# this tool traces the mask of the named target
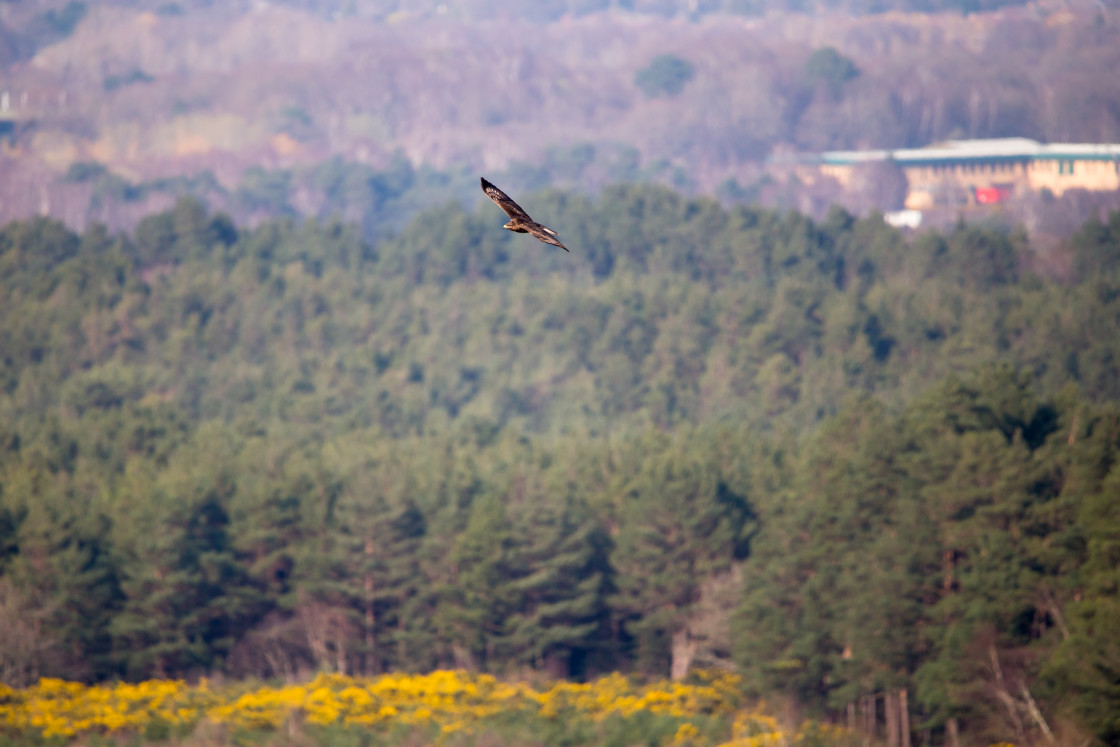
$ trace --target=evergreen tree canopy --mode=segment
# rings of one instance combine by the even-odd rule
[[[34,621],[0,644],[0,670],[17,685],[42,674],[92,680],[204,674],[284,676],[309,668],[372,672],[457,666],[584,677],[615,668],[683,676],[694,663],[735,668],[756,695],[780,694],[839,718],[863,696],[908,691],[915,720],[939,739],[961,728],[988,740],[1031,740],[1045,720],[1068,718],[1106,742],[1117,736],[1117,539],[1120,274],[1115,216],[1085,225],[1066,245],[1074,276],[1061,281],[1033,274],[1025,235],[966,225],[907,238],[880,221],[834,210],[825,221],[685,197],[657,186],[613,185],[594,200],[554,191],[533,198],[570,240],[570,257],[495,228],[492,212],[441,206],[374,246],[350,224],[284,219],[242,229],[190,199],[144,220],[130,237],[94,226],[79,235],[48,219],[0,227],[0,618]]]

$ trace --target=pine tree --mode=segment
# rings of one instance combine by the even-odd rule
[[[81,491],[72,489],[70,481],[60,474],[52,478],[44,477],[41,490],[23,496],[13,495],[8,499],[27,500],[20,512],[17,536],[19,554],[13,558],[8,575],[20,592],[38,604],[43,636],[57,643],[56,655],[42,662],[41,674],[95,680],[115,675],[116,669],[109,630],[112,617],[122,603],[120,573],[109,542],[109,521]],[[6,493],[20,486],[8,483]]]
[[[400,666],[399,637],[404,626],[406,605],[423,581],[418,575],[418,551],[426,530],[425,518],[411,500],[380,492],[372,488],[376,481],[364,481],[365,489],[352,483],[340,495],[324,537],[310,545],[318,556],[304,558],[299,584],[308,597],[330,606],[346,618],[352,640],[348,647],[356,668],[371,674]]]
[[[1120,410],[1113,404],[1095,413],[1087,412],[1084,423],[1073,422],[1067,439],[1074,452],[1067,486],[1078,507],[1077,535],[1070,537],[1069,548],[1083,548],[1083,563],[1071,577],[1070,598],[1062,611],[1055,602],[1051,610],[1061,631],[1061,642],[1045,665],[1043,672],[1045,684],[1056,700],[1072,710],[1103,744],[1113,744],[1120,738],[1120,600],[1120,530],[1115,519],[1120,513]]]
[[[509,585],[514,576],[511,566],[512,529],[507,511],[497,495],[488,492],[473,502],[466,530],[457,538],[449,557],[452,575],[442,589],[435,622],[444,645],[450,647],[451,658],[456,666],[485,669],[501,667],[500,652],[509,633],[510,617],[518,602],[518,592]]]
[[[133,540],[123,567],[122,585],[126,598],[122,611],[113,618],[113,630],[130,676],[182,676],[190,672],[220,667],[240,636],[250,629],[267,609],[267,604],[236,556],[229,533],[231,499],[237,487],[219,428],[199,430],[195,445],[181,453],[155,488],[157,498],[141,516],[134,517]]]
[[[611,605],[621,614],[627,632],[636,641],[639,664],[648,671],[670,671],[675,678],[686,675],[695,651],[688,621],[707,577],[727,570],[735,560],[745,557],[755,527],[754,514],[746,498],[729,489],[712,457],[714,443],[703,437],[666,442],[652,436],[645,441],[650,447],[640,471],[622,489],[628,498],[621,514],[622,525],[611,561],[617,570],[619,591]]]
[[[920,699],[930,711],[932,722],[943,724],[950,735],[958,733],[962,720],[1006,719],[1008,731],[1022,739],[1023,722],[1015,708],[1007,709],[1006,702],[1026,699],[1028,672],[1015,673],[1015,685],[1009,692],[1001,652],[1028,645],[1045,630],[1044,591],[1049,585],[1045,544],[1037,539],[1063,532],[1047,514],[1058,503],[1060,479],[1043,446],[1057,426],[1055,409],[1032,394],[1029,379],[1004,366],[979,369],[969,381],[950,379],[916,404],[906,416],[909,473],[919,486],[928,520],[940,536],[940,589],[928,612],[933,649],[917,672]]]
[[[605,662],[610,653],[610,620],[607,598],[612,589],[613,577],[609,563],[610,539],[598,520],[584,507],[565,495],[549,495],[538,487],[514,503],[510,571],[516,575],[508,582],[517,599],[508,622],[509,634],[503,645],[505,656],[560,677],[582,676],[589,662]]]

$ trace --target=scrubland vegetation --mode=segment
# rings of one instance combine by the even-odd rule
[[[269,743],[410,744],[676,744],[763,747],[770,745],[849,744],[854,742],[843,730],[809,722],[797,733],[786,732],[773,716],[743,707],[738,677],[699,675],[687,683],[658,682],[643,686],[617,674],[584,684],[558,682],[542,688],[523,683],[505,683],[491,676],[442,671],[425,675],[387,675],[367,678],[325,673],[306,683],[275,686],[244,682],[233,685],[217,685],[204,681],[194,686],[167,680],[93,687],[47,679],[24,691],[0,691],[8,704],[0,723],[12,733],[53,739],[131,733],[154,743],[171,739],[187,744],[261,742]]]

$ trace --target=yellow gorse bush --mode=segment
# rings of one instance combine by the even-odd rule
[[[87,734],[141,733],[154,722],[180,727],[187,731],[203,719],[237,730],[276,730],[294,719],[308,724],[365,727],[408,725],[434,728],[441,733],[470,732],[488,717],[517,711],[531,718],[600,721],[613,716],[627,718],[643,711],[682,719],[674,740],[675,744],[698,743],[699,729],[687,719],[726,715],[730,721],[739,706],[738,681],[733,675],[703,676],[688,684],[663,681],[643,686],[618,673],[587,683],[557,682],[545,689],[457,671],[438,671],[422,675],[392,674],[376,677],[354,677],[324,673],[307,682],[273,687],[243,683],[212,687],[205,681],[193,686],[180,681],[151,681],[139,683],[89,686],[47,678],[22,691],[0,686],[0,731],[12,734],[37,733],[45,737],[72,737]],[[777,722],[763,715],[739,713],[734,719],[732,745],[755,747],[786,744]]]
[[[142,729],[156,719],[171,724],[193,723],[215,701],[204,686],[190,688],[180,681],[149,681],[136,684],[121,683],[109,686],[88,686],[45,677],[35,686],[26,690],[14,690],[7,688],[0,689],[0,725],[6,730],[39,732],[44,736],[73,736],[89,732],[112,733]]]

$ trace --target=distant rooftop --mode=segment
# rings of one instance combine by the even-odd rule
[[[914,164],[943,161],[993,159],[1000,160],[1067,159],[1120,160],[1120,144],[1082,144],[1066,143],[1044,144],[1028,138],[998,138],[999,139],[951,140],[918,149],[870,150],[860,151],[830,151],[819,154],[819,161],[826,164],[845,165],[886,160],[890,159],[903,164]]]

